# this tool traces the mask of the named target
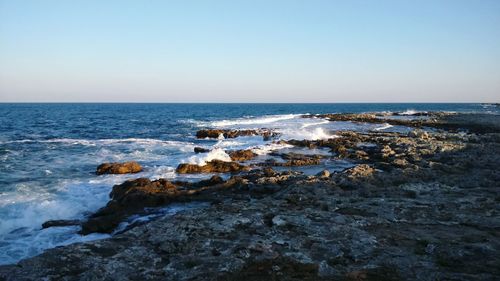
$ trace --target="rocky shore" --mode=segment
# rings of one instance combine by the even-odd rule
[[[128,216],[142,213],[147,208],[167,206],[171,203],[203,202],[207,204],[129,228],[107,239],[58,247],[13,265],[0,266],[0,280],[499,280],[500,271],[500,115],[431,113],[421,113],[418,118],[398,119],[396,115],[372,114],[343,114],[307,115],[303,118],[325,118],[333,122],[340,121],[398,125],[412,128],[409,133],[335,131],[337,137],[324,140],[274,140],[305,149],[327,149],[330,155],[273,152],[280,161],[251,162],[257,156],[250,150],[228,151],[232,162],[213,160],[203,166],[184,163],[177,167],[177,173],[227,173],[225,178],[215,175],[198,183],[138,178],[114,186],[108,204],[84,221],[50,221],[43,227],[80,224],[82,234],[97,232],[111,233]],[[206,129],[195,134],[199,138],[233,138],[258,135],[271,139],[279,136],[270,129],[236,131]],[[343,160],[352,164],[342,171],[323,171],[315,175],[307,175],[299,171],[282,169],[286,167],[317,166],[325,161]],[[121,172],[119,163],[112,163],[96,171]],[[130,168],[134,174],[140,168]],[[200,153],[207,152],[198,147]]]

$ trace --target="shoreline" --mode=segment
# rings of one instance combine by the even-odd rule
[[[120,214],[121,219],[143,207],[160,206],[166,204],[165,197],[180,202],[195,200],[211,203],[209,207],[184,211],[167,218],[160,218],[132,228],[110,238],[50,249],[38,256],[21,261],[16,265],[0,266],[0,276],[6,280],[25,280],[49,277],[56,279],[64,277],[69,280],[106,278],[113,279],[138,278],[142,279],[201,280],[260,280],[271,277],[280,280],[367,280],[371,278],[419,280],[432,280],[439,278],[474,280],[494,279],[500,275],[500,234],[498,173],[500,138],[500,119],[497,115],[479,114],[442,114],[419,122],[393,121],[397,125],[410,125],[416,129],[407,134],[375,132],[361,133],[341,131],[339,138],[323,141],[297,141],[287,143],[301,147],[322,147],[331,149],[332,156],[353,161],[357,165],[344,171],[309,176],[292,172],[279,172],[272,170],[255,169],[209,185],[200,185],[199,195],[172,197],[147,191],[146,199],[156,199]],[[374,122],[373,116],[340,114],[325,116],[331,120]],[[130,201],[124,201],[120,209],[107,209],[105,213],[121,211],[138,197],[131,197]],[[174,183],[176,192],[193,189],[179,189],[184,183]],[[426,127],[434,127],[439,131],[425,131]],[[364,143],[374,144],[376,148],[360,145]],[[289,156],[293,162],[299,156]]]

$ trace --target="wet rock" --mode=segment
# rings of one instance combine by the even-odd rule
[[[242,136],[255,136],[260,135],[266,137],[264,138],[269,138],[275,134],[269,130],[265,129],[256,130],[250,129],[252,130],[239,130],[217,129],[204,129],[200,130],[196,133],[196,138],[217,138],[221,137],[228,138],[234,138]]]
[[[254,157],[258,155],[254,153],[249,149],[245,150],[230,151],[228,154],[233,161],[246,161],[254,158]]]
[[[330,172],[328,170],[324,170],[315,175],[318,177],[325,178],[331,177],[330,176]]]
[[[205,153],[210,151],[210,150],[205,148],[199,147],[194,147],[194,152],[197,153]]]
[[[202,192],[209,193],[229,188],[240,187],[248,184],[248,181],[240,177],[233,177],[224,182],[219,176],[214,176],[207,180],[203,180],[197,183],[185,183],[175,184],[165,179],[160,179],[152,181],[146,178],[142,178],[125,181],[124,183],[114,186],[110,194],[111,199],[106,206],[102,208],[95,213],[86,221],[82,225],[81,233],[85,235],[93,232],[108,233],[113,231],[123,219],[132,214],[141,213],[145,207],[156,207],[165,205],[174,202],[184,202],[201,199],[198,197]],[[191,187],[186,190],[186,186]]]
[[[133,173],[137,173],[142,171],[142,168],[140,164],[134,161],[129,161],[131,162],[117,163],[118,162],[112,163],[104,163],[98,166],[96,172],[97,175],[108,174],[120,174]]]
[[[175,181],[172,183],[178,186],[188,187],[191,188],[196,187],[211,186],[224,183],[224,181],[221,176],[215,175],[208,179],[199,181],[200,182],[189,182],[179,181]]]
[[[273,159],[267,162],[262,164],[266,165],[279,166],[289,167],[290,166],[300,166],[315,165],[319,165],[323,156],[319,155],[308,155],[293,153],[282,153],[284,154],[276,153],[271,153],[271,155],[280,157],[288,161],[284,162],[278,162]]]
[[[213,160],[206,163],[207,164],[202,166],[194,164],[181,164],[177,167],[176,172],[182,174],[205,173],[233,173],[250,170],[250,167],[242,165],[236,162],[227,162],[219,160]]]
[[[42,228],[58,227],[71,226],[80,225],[81,221],[79,220],[50,220],[48,221],[47,221],[42,224]]]

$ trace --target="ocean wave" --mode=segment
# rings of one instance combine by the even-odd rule
[[[374,128],[373,130],[375,131],[379,131],[384,130],[390,128],[391,128],[394,126],[387,123],[385,123],[380,127]]]
[[[253,152],[258,155],[266,155],[276,150],[277,150],[294,147],[292,145],[284,143],[268,143],[270,144],[261,145],[251,148],[252,152]]]
[[[399,115],[403,115],[408,116],[415,115],[421,113],[428,113],[424,111],[418,111],[411,109],[409,109],[405,111],[399,113]]]
[[[130,143],[142,145],[161,145],[176,146],[195,145],[191,142],[173,141],[145,138],[135,138],[113,139],[98,139],[94,140],[88,139],[82,139],[60,138],[54,139],[41,140],[31,139],[24,139],[20,140],[4,141],[0,142],[0,144],[23,143],[57,143],[73,145],[82,145],[89,146],[104,145],[108,145],[126,143]]]
[[[302,125],[301,128],[302,129],[313,126],[324,125],[322,124],[327,124],[331,121],[327,120],[321,120],[323,121],[312,123],[307,123]]]
[[[282,138],[284,139],[311,140],[317,140],[334,138],[338,137],[337,135],[330,133],[327,132],[325,128],[320,127],[316,128],[312,129],[314,130],[300,129],[299,130],[292,128],[288,128],[280,130],[277,131],[282,134]]]
[[[241,125],[254,125],[267,124],[274,123],[280,121],[293,119],[303,114],[288,114],[286,115],[268,115],[260,117],[244,118],[230,119],[226,120],[214,121],[208,123],[210,126],[217,127],[240,126]]]
[[[191,164],[204,165],[208,162],[212,161],[213,160],[219,160],[223,161],[230,162],[232,161],[229,155],[221,148],[216,148],[207,153],[203,153],[189,157],[187,162]]]

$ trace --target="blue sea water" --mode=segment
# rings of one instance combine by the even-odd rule
[[[179,163],[188,162],[201,164],[212,159],[227,159],[226,149],[251,148],[260,155],[264,156],[275,149],[286,149],[256,136],[224,140],[198,140],[194,136],[198,129],[208,127],[233,128],[272,128],[282,133],[282,138],[313,139],[333,137],[335,130],[349,129],[360,130],[406,130],[401,128],[344,122],[333,124],[324,120],[300,118],[300,114],[310,113],[361,112],[388,111],[394,112],[431,111],[476,112],[498,113],[498,108],[479,104],[0,104],[0,264],[12,263],[37,254],[48,248],[71,243],[108,237],[104,234],[78,235],[78,226],[42,229],[40,224],[49,219],[81,219],[106,204],[111,187],[129,178],[141,177],[195,180],[209,175],[182,176],[175,173],[175,168]],[[144,172],[134,175],[112,175],[98,176],[94,174],[96,166],[104,162],[124,161],[137,160],[145,168]],[[209,153],[195,155],[193,149],[196,145],[214,149]],[[182,206],[175,206],[174,210],[182,209]]]

